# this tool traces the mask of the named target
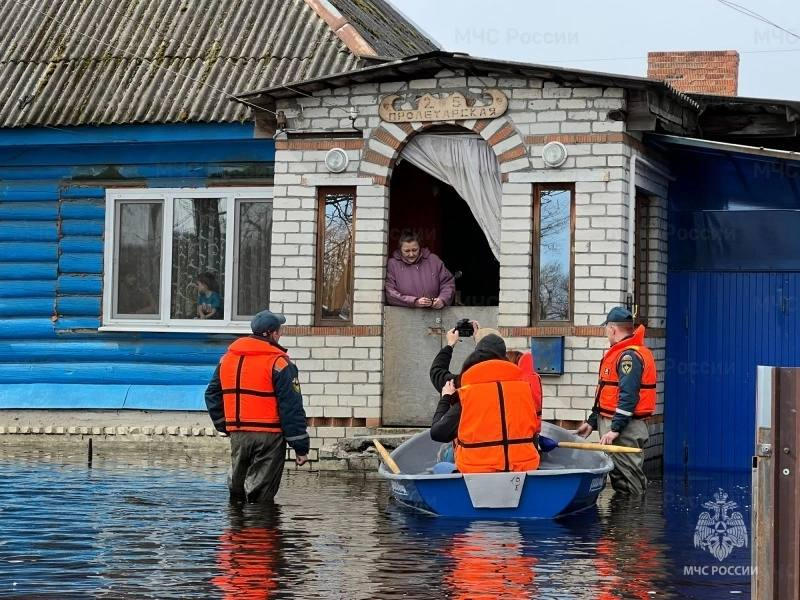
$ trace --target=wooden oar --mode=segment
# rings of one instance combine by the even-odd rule
[[[601,451],[609,453],[642,453],[641,448],[585,442],[575,442],[559,441],[539,435],[539,447],[544,452],[548,452],[558,447],[580,450],[597,451]]]
[[[383,461],[389,468],[394,474],[400,474],[401,470],[385,448],[377,439],[373,439],[373,443],[375,447],[380,455]]]

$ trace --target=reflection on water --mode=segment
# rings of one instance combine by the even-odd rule
[[[228,505],[224,461],[182,459],[142,460],[119,458],[95,460],[92,469],[77,457],[6,448],[0,460],[0,596],[18,598],[317,598],[349,599],[398,598],[423,599],[556,598],[613,600],[651,598],[749,598],[749,547],[736,548],[722,562],[695,544],[695,528],[704,507],[722,487],[737,504],[749,531],[749,473],[670,478],[655,483],[642,500],[624,500],[604,491],[597,509],[556,522],[441,520],[411,513],[389,501],[387,484],[374,478],[289,472],[274,507]]]
[[[278,575],[281,570],[282,553],[281,540],[280,505],[271,505],[266,507],[247,505],[233,505],[229,507],[230,526],[220,536],[216,552],[216,566],[218,574],[210,580],[223,594],[226,599],[246,596],[253,599],[266,599],[271,597],[278,584]]]

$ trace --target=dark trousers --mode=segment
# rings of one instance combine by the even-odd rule
[[[286,444],[282,434],[265,432],[231,432],[231,467],[228,478],[228,484],[232,500],[241,500],[251,503],[267,503],[272,502],[280,486],[286,454]]]
[[[647,480],[643,470],[644,462],[644,453],[613,453],[609,454],[614,464],[614,468],[609,475],[613,489],[621,494],[636,495],[644,494],[647,487]],[[649,439],[648,427],[645,421],[638,419],[631,419],[614,443],[618,445],[633,447],[644,448]],[[612,419],[601,417],[599,431],[601,436],[610,431]]]

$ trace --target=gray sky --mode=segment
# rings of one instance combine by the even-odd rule
[[[463,51],[475,56],[547,64],[591,70],[646,76],[646,52],[673,50],[738,50],[740,55],[739,95],[744,96],[800,100],[800,39],[724,6],[716,0],[671,0],[667,2],[619,0],[392,0],[395,5],[448,51]],[[800,36],[800,0],[735,0],[739,3]]]

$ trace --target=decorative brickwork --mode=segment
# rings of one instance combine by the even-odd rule
[[[348,150],[357,150],[363,148],[365,144],[364,139],[346,139],[301,139],[277,140],[275,144],[276,150],[322,150],[326,151],[336,147]]]
[[[372,133],[370,139],[375,141],[394,151],[391,155],[373,150],[377,146],[368,143],[367,149],[362,156],[362,176],[372,176],[376,185],[381,181],[388,181],[389,174],[403,147],[415,133],[421,132],[439,123],[381,123]],[[467,128],[482,136],[497,153],[500,166],[517,161],[512,168],[504,169],[502,173],[529,168],[526,150],[522,137],[513,124],[506,116],[491,120],[448,122]],[[502,144],[505,149],[497,152],[497,148]]]
[[[378,326],[347,326],[343,327],[325,326],[284,326],[281,331],[283,335],[298,336],[378,336],[382,334],[382,327]]]

